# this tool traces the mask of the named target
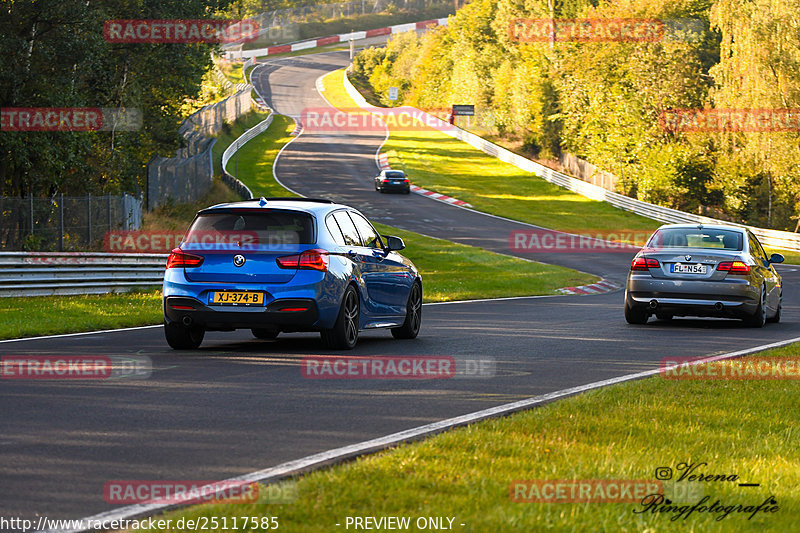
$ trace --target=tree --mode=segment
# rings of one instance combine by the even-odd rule
[[[210,53],[217,45],[203,44],[112,44],[103,39],[103,23],[110,19],[201,19],[227,6],[228,0],[17,0],[0,5],[0,55],[4,58],[0,71],[0,107],[131,107],[140,109],[143,116],[143,129],[133,132],[0,132],[0,195],[19,196],[27,194],[52,195],[58,192],[72,193],[137,191],[144,183],[144,164],[155,154],[168,155],[181,145],[176,129],[183,118],[180,112],[184,102],[198,94],[203,73],[211,66]]]

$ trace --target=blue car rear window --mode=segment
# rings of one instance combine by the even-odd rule
[[[248,213],[241,211],[234,212],[204,213],[197,217],[184,238],[184,242],[208,242],[216,238],[217,242],[226,243],[231,239],[236,239],[243,235],[245,242],[256,245],[276,245],[311,244],[315,242],[314,220],[310,214],[296,211],[276,211]]]

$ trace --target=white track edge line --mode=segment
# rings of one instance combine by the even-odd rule
[[[127,328],[121,328],[102,330],[83,332],[61,334],[57,334],[42,336],[11,339],[0,340],[0,343],[8,343],[26,341],[51,339],[56,338],[68,337],[86,335],[92,335],[125,331],[131,331],[150,328],[163,327],[162,323],[153,325],[139,326]]]
[[[662,369],[658,368],[621,376],[540,395],[424,425],[396,433],[319,453],[240,476],[225,480],[225,482],[260,483],[273,482],[364,455],[382,451],[396,445],[418,440],[451,429],[488,419],[507,415],[562,398],[617,384],[658,375]],[[83,518],[83,522],[90,522],[120,520],[133,520],[188,505],[168,504],[137,504]],[[690,362],[694,365],[702,363],[734,358],[769,349],[776,348],[800,341],[800,336],[790,339],[700,359]],[[85,529],[49,530],[45,533],[82,533],[95,530]]]
[[[127,328],[121,328],[83,332],[70,333],[12,339],[0,340],[0,344],[27,341],[47,340],[48,339],[77,336],[132,331],[144,329],[164,327],[162,324],[153,324],[155,325],[138,326]],[[426,302],[422,306],[430,306],[460,304],[483,302],[514,300],[531,299],[571,296],[572,295],[553,294],[548,295],[538,295],[520,296],[489,298],[461,300],[456,300],[440,302]]]

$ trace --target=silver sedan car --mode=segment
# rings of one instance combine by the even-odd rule
[[[781,278],[772,263],[781,263],[785,258],[779,254],[767,255],[758,240],[748,229],[736,226],[672,224],[662,226],[656,230],[632,261],[625,291],[625,319],[632,324],[645,324],[651,315],[667,321],[674,316],[704,316],[743,319],[749,326],[762,327],[767,321],[778,322],[781,315],[782,293]]]

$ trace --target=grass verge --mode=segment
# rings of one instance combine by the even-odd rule
[[[425,286],[424,294],[426,302],[527,295],[554,294],[556,288],[595,282],[599,278],[572,270],[522,260],[381,225],[377,225],[380,233],[397,235],[403,238],[408,248],[403,253],[412,260],[422,273]],[[162,317],[160,289],[147,292],[136,292],[104,295],[54,296],[22,298],[0,298],[0,339],[140,326],[161,323]],[[178,228],[184,229],[189,225],[187,221]],[[175,223],[177,219],[171,216],[168,221]]]
[[[269,113],[257,111],[251,111],[230,124],[226,124],[222,131],[214,137],[218,140],[212,149],[214,165],[214,173],[218,176],[222,174],[221,161],[223,152],[230,146],[230,144],[247,130],[253,127],[267,118]]]
[[[228,61],[218,61],[217,65],[220,71],[221,71],[228,81],[235,85],[245,82],[242,71],[241,64],[236,62]]]
[[[743,531],[778,532],[795,530],[800,504],[800,452],[797,448],[798,431],[793,415],[800,407],[800,389],[790,381],[677,381],[655,377],[590,392],[511,416],[479,423],[304,476],[292,487],[298,498],[292,503],[277,505],[263,499],[255,504],[203,505],[164,515],[168,518],[227,517],[229,522],[235,516],[276,516],[282,530],[293,532],[332,531],[343,527],[348,516],[401,517],[452,517],[456,531],[526,531],[715,532]],[[512,501],[510,487],[517,480],[654,480],[656,468],[669,467],[677,474],[680,463],[700,465],[694,473],[736,475],[738,481],[664,481],[664,493],[678,506],[693,505],[708,495],[707,507],[719,500],[722,505],[757,506],[773,495],[780,509],[771,514],[732,513],[721,519],[722,513],[696,512],[684,519],[675,512],[651,512],[639,501],[628,503],[521,503]],[[763,353],[758,357],[798,356],[800,349],[796,345]],[[740,487],[737,483],[760,483],[760,487]]]
[[[288,117],[276,114],[270,126],[267,130],[245,144],[238,152],[238,175],[234,167],[236,156],[229,161],[228,170],[249,187],[255,197],[266,196],[295,196],[275,181],[272,170],[275,159],[281,148],[293,138],[291,134],[296,124]]]
[[[161,289],[147,291],[135,291],[127,293],[96,295],[56,296],[14,298],[0,298],[0,339],[5,339],[130,327],[160,323],[162,319],[161,300]]]
[[[433,302],[514,296],[557,294],[556,290],[561,287],[583,285],[599,281],[598,277],[562,267],[534,262],[490,252],[483,249],[434,238],[376,223],[376,228],[382,235],[394,235],[402,238],[408,248],[401,253],[413,261],[422,274],[424,286],[424,301]]]

